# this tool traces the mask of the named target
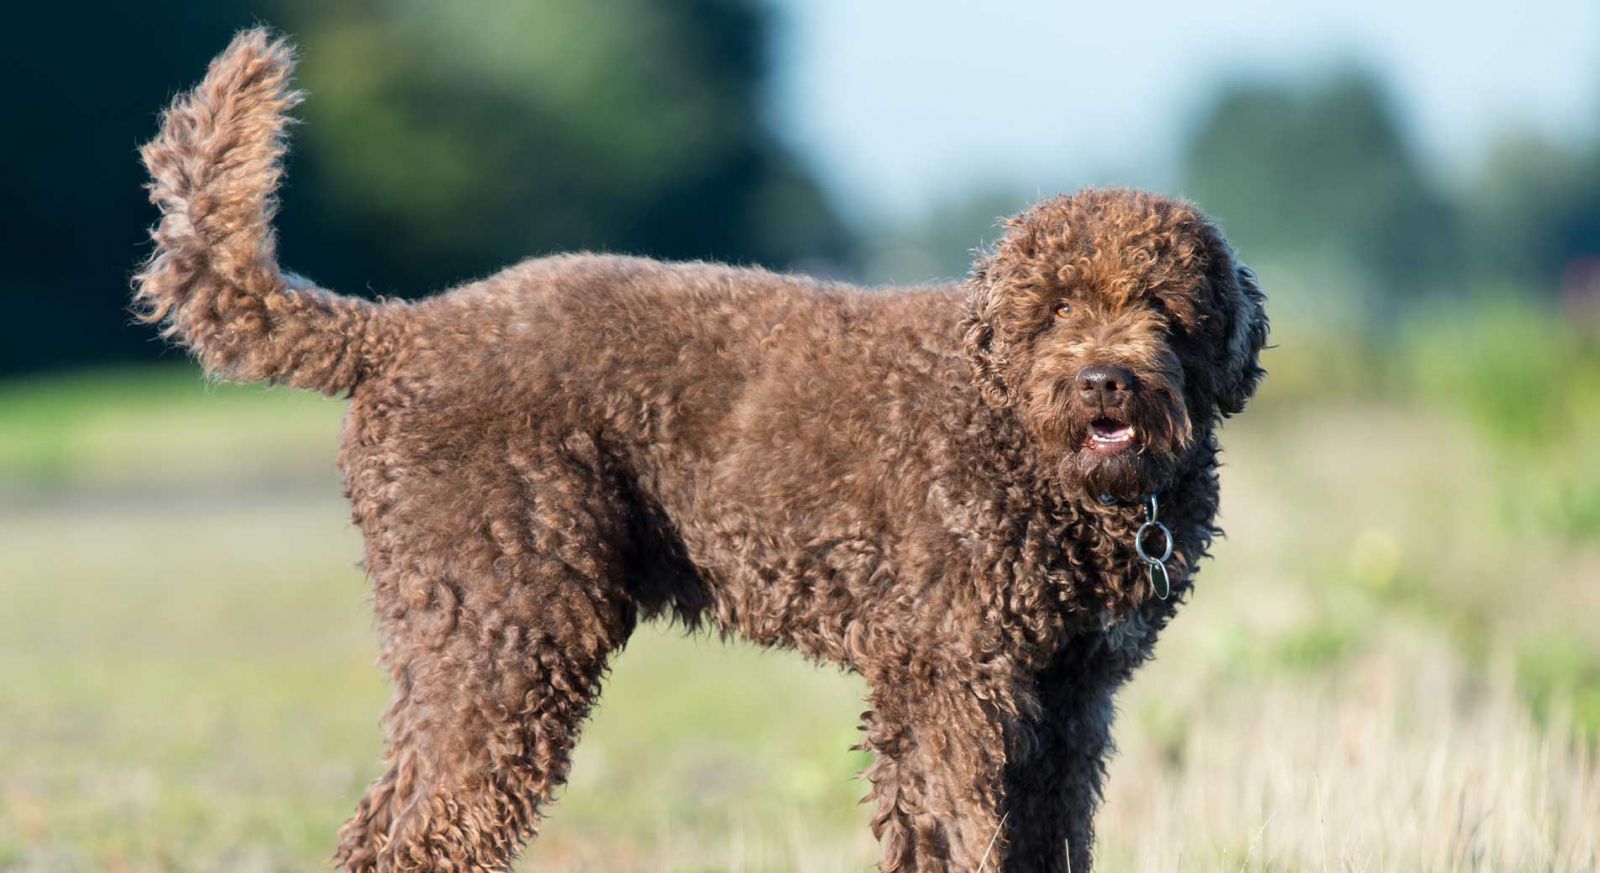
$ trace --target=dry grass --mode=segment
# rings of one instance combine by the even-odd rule
[[[1344,665],[1335,673],[1278,677],[1207,697],[1186,722],[1181,738],[1167,746],[1137,728],[1122,732],[1123,753],[1113,768],[1107,805],[1100,816],[1102,855],[1109,869],[1151,871],[1210,869],[1245,870],[1438,871],[1501,870],[1594,871],[1600,863],[1600,778],[1592,748],[1576,741],[1560,715],[1539,726],[1513,690],[1508,669],[1487,678],[1472,672],[1439,644],[1412,639],[1385,639],[1377,652]],[[1131,705],[1156,692],[1142,686]]]

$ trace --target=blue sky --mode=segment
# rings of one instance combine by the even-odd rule
[[[1527,128],[1571,141],[1595,133],[1600,120],[1600,0],[1534,0],[1517,3],[1356,0],[1231,0],[1133,3],[910,0],[778,0],[780,22],[773,119],[855,217],[869,220],[910,218],[972,188],[986,186],[1047,193],[1089,182],[1170,185],[1176,146],[1204,98],[1221,81],[1240,76],[1305,77],[1345,60],[1364,62],[1387,78],[1410,131],[1442,174],[1469,173],[1496,137],[1510,128]]]

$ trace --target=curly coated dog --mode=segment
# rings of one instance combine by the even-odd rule
[[[287,43],[254,29],[238,36],[195,90],[177,99],[142,154],[161,215],[153,255],[136,278],[138,311],[227,379],[266,380],[349,397],[338,462],[364,548],[394,700],[385,714],[387,766],[341,831],[335,863],[352,871],[504,871],[568,774],[571,753],[608,665],[639,620],[663,616],[850,668],[870,685],[864,744],[884,871],[1087,871],[1116,692],[1150,653],[1216,532],[1218,425],[1254,392],[1267,326],[1260,289],[1211,221],[1188,203],[1137,192],[1094,190],[1046,201],[1017,217],[963,285],[871,290],[751,269],[588,254],[541,258],[417,303],[339,297],[279,269],[272,230],[294,59]]]

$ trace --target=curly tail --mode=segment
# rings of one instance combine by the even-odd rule
[[[377,366],[389,344],[386,326],[391,307],[327,292],[279,269],[272,219],[276,211],[288,113],[303,97],[289,85],[295,56],[290,43],[259,28],[241,32],[213,63],[196,89],[179,97],[163,115],[159,135],[140,150],[150,176],[149,195],[162,217],[151,233],[156,249],[135,277],[135,314],[144,322],[162,324],[162,335],[186,345],[207,371],[237,381],[270,381],[333,394],[348,391]]]

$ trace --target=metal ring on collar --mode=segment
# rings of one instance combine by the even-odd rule
[[[1139,557],[1147,563],[1157,564],[1164,563],[1172,556],[1174,549],[1174,539],[1170,530],[1160,521],[1152,520],[1144,522],[1138,529],[1135,538],[1135,548]],[[1147,552],[1144,544],[1145,536],[1153,529],[1159,531],[1164,538],[1164,548],[1159,557],[1153,556]]]

